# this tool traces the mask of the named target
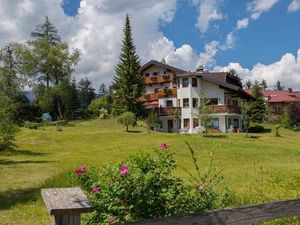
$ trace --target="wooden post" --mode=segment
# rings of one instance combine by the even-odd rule
[[[53,219],[53,225],[80,225],[81,221],[81,213],[92,212],[93,208],[85,195],[80,188],[53,188],[51,189],[42,189],[41,194],[48,210]]]

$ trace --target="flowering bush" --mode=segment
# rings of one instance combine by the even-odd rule
[[[75,170],[81,186],[85,191],[90,200],[95,207],[95,211],[87,216],[85,219],[86,224],[109,224],[131,222],[154,218],[190,213],[211,209],[217,207],[223,206],[228,199],[228,195],[224,192],[220,192],[218,188],[220,177],[216,175],[208,177],[208,174],[195,178],[190,172],[193,182],[187,182],[173,175],[173,171],[177,166],[174,156],[174,152],[169,149],[167,144],[161,144],[160,148],[153,154],[145,152],[135,155],[130,156],[126,162],[111,164],[101,169],[81,167]],[[193,155],[193,162],[196,163],[196,159]],[[199,174],[199,167],[196,166],[197,172]],[[193,152],[190,148],[192,156]]]

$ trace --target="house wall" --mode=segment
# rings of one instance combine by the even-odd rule
[[[207,81],[201,80],[202,92],[201,94],[205,96],[203,97],[210,98],[218,98],[218,104],[223,105],[221,104],[225,104],[224,99],[224,89],[222,89],[217,85]]]
[[[276,113],[275,108],[277,107],[282,108],[282,112],[285,113],[289,110],[288,109],[290,103],[268,103],[268,112],[269,114]]]
[[[172,83],[165,83],[161,84],[157,84],[149,86],[146,86],[146,94],[151,94],[155,93],[155,89],[161,89],[168,88],[172,88]]]
[[[159,131],[164,132],[168,132],[168,120],[172,120],[173,124],[173,129],[172,131],[173,133],[178,132],[178,129],[180,125],[179,126],[180,121],[177,122],[176,119],[175,120],[173,116],[163,116],[159,117],[159,119],[161,126],[159,129]]]

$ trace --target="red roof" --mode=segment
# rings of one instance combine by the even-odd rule
[[[300,101],[300,92],[293,92],[290,90],[262,90],[262,94],[267,98],[269,103],[284,102],[288,103],[296,101]],[[250,89],[245,89],[246,92],[250,94],[252,93],[252,90]]]

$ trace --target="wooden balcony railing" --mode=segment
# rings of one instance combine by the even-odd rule
[[[158,93],[154,93],[150,94],[145,94],[138,99],[143,102],[152,101],[158,101]]]
[[[146,85],[160,84],[163,83],[172,82],[174,78],[174,74],[170,73],[166,74],[153,76],[144,77],[144,78]]]
[[[175,115],[175,112],[178,112],[179,115],[181,115],[181,108],[179,107],[167,107],[163,108],[161,107],[157,109],[158,111],[158,115],[161,116],[168,116]]]
[[[173,88],[169,89],[159,89],[158,93],[158,97],[163,97],[172,96],[176,96],[177,94],[177,90],[176,88]]]
[[[212,112],[213,113],[232,113],[241,114],[241,110],[239,106],[231,105],[212,105],[211,104],[210,109]]]

